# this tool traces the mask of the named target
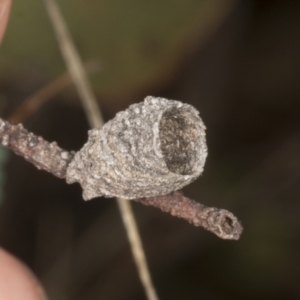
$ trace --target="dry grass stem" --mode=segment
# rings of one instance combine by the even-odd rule
[[[101,112],[83,67],[82,62],[74,44],[63,17],[55,0],[44,0],[49,16],[56,34],[61,51],[66,63],[66,64],[81,97],[82,103],[91,127],[94,128],[100,128],[104,123]],[[132,210],[129,207],[131,203],[123,204],[123,199],[117,199],[118,204],[127,233],[131,247],[132,253],[137,266],[141,281],[148,299],[151,300],[157,300],[157,297],[148,266],[147,267],[146,259],[141,240]]]

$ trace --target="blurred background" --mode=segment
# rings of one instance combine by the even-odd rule
[[[84,61],[104,116],[108,120],[132,103],[139,102],[147,95],[159,96],[183,101],[195,106],[206,124],[209,154],[203,176],[184,190],[185,194],[206,205],[228,209],[238,216],[245,228],[240,241],[223,241],[210,233],[155,209],[132,203],[135,213],[155,286],[161,299],[300,299],[300,200],[300,83],[300,1],[218,0],[170,0],[160,1],[102,0],[58,0],[76,45]],[[24,261],[40,279],[50,299],[87,300],[142,300],[146,299],[137,273],[117,206],[114,200],[101,198],[83,202],[79,185],[70,185],[46,172],[39,171],[23,159],[1,148],[0,165],[0,245]],[[88,124],[75,89],[68,76],[42,0],[14,0],[7,32],[0,49],[0,117],[24,123],[26,128],[50,141],[56,140],[60,146],[69,150],[79,150],[87,138]]]

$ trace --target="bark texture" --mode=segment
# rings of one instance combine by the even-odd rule
[[[172,215],[183,219],[196,226],[200,226],[208,230],[223,239],[238,240],[243,230],[243,228],[240,222],[233,214],[226,210],[212,207],[208,207],[186,197],[181,192],[177,191],[164,196],[137,199],[137,201],[145,205],[156,207],[160,209],[164,212],[170,213]]]
[[[62,149],[58,146],[56,142],[49,143],[42,138],[27,131],[21,124],[15,125],[1,119],[0,120],[0,139],[2,145],[11,149],[15,153],[23,157],[28,161],[33,164],[39,169],[47,171],[60,178],[65,178],[68,165],[74,156],[74,151],[70,152]]]

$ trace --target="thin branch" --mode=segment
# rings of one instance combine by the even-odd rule
[[[238,240],[243,230],[241,223],[233,214],[226,210],[211,207],[207,207],[186,197],[179,191],[163,196],[144,198],[134,200],[148,206],[152,206],[161,209],[162,211],[183,219],[196,226],[200,226],[224,239]],[[66,170],[74,155],[74,152],[69,152],[62,149],[55,143],[49,143],[42,138],[38,137],[24,129],[22,125],[13,125],[6,121],[0,120],[0,140],[3,145],[13,150],[16,154],[20,155],[40,169],[46,170],[56,176],[62,178],[66,178]],[[135,229],[131,229],[132,221],[126,217],[129,215],[126,211],[131,209],[129,200],[124,200],[119,202],[121,211],[126,213],[122,214],[124,222],[129,230],[127,231],[129,239],[133,246],[134,256],[139,267],[141,279],[146,286],[148,293],[154,297],[155,293],[152,289],[152,285],[148,286],[149,280],[146,273],[142,271],[145,267],[146,259],[141,251],[140,239],[136,240],[137,235],[133,233]]]
[[[102,115],[91,86],[86,75],[79,55],[73,42],[63,17],[55,0],[44,0],[48,13],[57,37],[61,52],[65,60],[66,64],[81,97],[82,103],[89,121],[91,127],[97,128],[102,126],[104,123]],[[118,204],[126,230],[135,262],[137,266],[141,281],[144,287],[145,292],[149,300],[158,300],[147,263],[138,229],[130,202],[128,202],[118,198],[117,200]]]
[[[73,83],[72,79],[69,72],[65,72],[65,73],[61,75],[57,78],[38,91],[34,94],[24,100],[22,104],[14,113],[10,115],[7,119],[15,123],[23,123],[29,116],[34,114],[37,110],[49,100],[57,95]],[[100,63],[97,61],[92,61],[85,63],[86,73],[93,73],[99,71],[100,67]]]
[[[183,219],[196,226],[200,226],[213,233],[223,239],[238,240],[243,230],[242,226],[238,219],[233,214],[226,210],[212,207],[208,207],[186,197],[181,192],[177,191],[164,196],[162,196],[145,198],[134,200],[148,206],[156,207],[160,209],[164,212],[170,213],[172,215]]]
[[[15,153],[23,157],[28,161],[33,164],[39,169],[45,170],[60,178],[65,178],[67,168],[75,153],[73,151],[69,152],[62,149],[58,146],[56,142],[49,143],[42,138],[27,131],[21,124],[17,125],[14,125],[7,121],[0,119],[0,140],[2,145],[10,149]]]

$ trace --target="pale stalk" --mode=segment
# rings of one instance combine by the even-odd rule
[[[104,123],[102,115],[95,96],[79,55],[73,42],[63,17],[55,0],[44,0],[48,14],[55,32],[61,52],[79,94],[88,119],[91,127],[101,127]],[[159,300],[152,282],[150,272],[147,263],[141,240],[133,212],[131,207],[131,203],[127,200],[117,199],[118,204],[130,244],[132,253],[138,270],[139,276],[144,288],[148,300]]]

